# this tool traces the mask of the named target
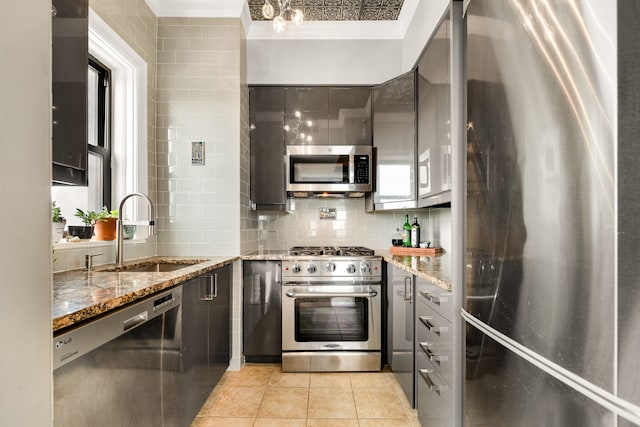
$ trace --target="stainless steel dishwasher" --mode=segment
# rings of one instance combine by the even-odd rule
[[[177,387],[181,366],[181,313],[182,287],[178,286],[55,337],[53,341],[54,394],[54,425],[67,427],[80,426],[174,426],[179,424]]]

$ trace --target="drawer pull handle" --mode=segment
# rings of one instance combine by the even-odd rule
[[[431,302],[437,305],[448,302],[448,296],[441,294],[434,294],[427,291],[420,291],[420,294]]]
[[[419,371],[421,375],[425,381],[427,385],[430,390],[441,391],[449,389],[449,385],[444,381],[435,382],[432,377],[440,377],[433,370],[427,369],[420,369]],[[437,379],[440,380],[440,378]]]
[[[425,354],[428,359],[434,362],[440,363],[441,362],[448,361],[448,356],[434,353],[433,352],[431,348],[432,344],[427,342],[423,342],[419,343],[419,345],[422,350]]]
[[[431,320],[434,318],[431,316],[420,316],[419,319],[427,328],[429,331],[437,334],[440,335],[444,333],[448,332],[448,328],[445,326],[436,326],[431,323]]]

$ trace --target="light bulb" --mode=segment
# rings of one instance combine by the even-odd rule
[[[290,126],[288,125],[284,125],[284,131],[288,132],[290,130]]]
[[[310,120],[309,119],[306,123],[307,127],[311,127],[313,126],[313,122]]]
[[[262,13],[265,19],[272,19],[274,15],[274,9],[272,5],[270,4],[269,0],[265,0],[265,3],[262,8]]]
[[[297,110],[294,112],[294,116],[297,118],[301,118],[301,112]]]
[[[285,31],[286,27],[286,23],[285,19],[281,16],[277,16],[273,21],[273,26],[275,30],[277,33],[281,33]]]
[[[291,21],[296,25],[300,25],[304,22],[304,17],[303,12],[299,9],[294,9],[291,13]]]
[[[306,138],[307,142],[310,142],[308,143],[312,142],[313,138],[311,135],[308,135]]]

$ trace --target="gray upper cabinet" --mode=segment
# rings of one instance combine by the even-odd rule
[[[285,177],[284,112],[284,103],[285,89],[281,87],[252,87],[249,92],[250,100],[250,151],[251,171],[250,182],[251,186],[250,195],[252,203],[256,209],[273,210],[283,210],[286,204]]]
[[[372,145],[371,128],[371,94],[372,92],[370,87],[344,87],[340,88],[329,88],[329,140],[331,145]]]
[[[423,207],[437,205],[451,201],[451,143],[450,134],[451,100],[450,51],[451,35],[450,20],[447,14],[428,43],[418,63],[418,108],[418,206]]]
[[[285,141],[287,145],[371,145],[371,87],[287,87],[285,91]]]
[[[52,156],[53,164],[52,177],[54,183],[78,185],[87,185],[87,128],[86,124],[87,114],[88,37],[88,0],[74,0],[68,1],[54,0],[55,15],[52,19],[52,86],[53,104],[52,119],[53,145]]]
[[[287,145],[325,145],[329,144],[329,132],[328,128],[329,106],[329,91],[327,87],[289,87],[285,89],[285,103],[284,107],[285,125],[285,140]]]
[[[415,206],[417,190],[416,183],[416,123],[415,72],[410,72],[387,82],[375,87],[373,91],[373,143],[376,158],[375,167],[375,190],[371,195],[367,195],[367,206],[369,210],[410,208]]]

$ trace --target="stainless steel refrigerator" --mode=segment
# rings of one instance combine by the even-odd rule
[[[464,401],[465,425],[495,426],[627,426],[640,424],[640,230],[640,156],[640,85],[636,82],[640,74],[640,1],[561,0],[471,0],[466,11],[467,109],[466,283],[462,311],[465,322]]]

